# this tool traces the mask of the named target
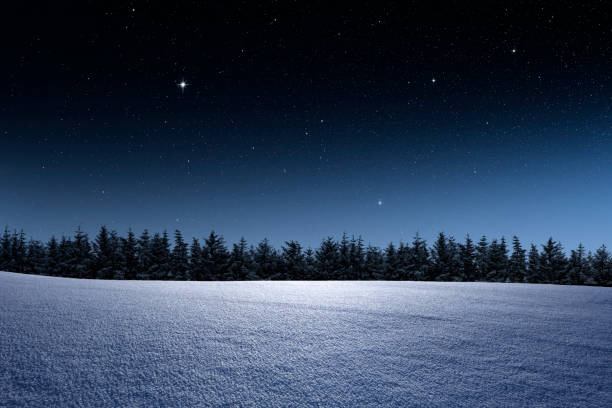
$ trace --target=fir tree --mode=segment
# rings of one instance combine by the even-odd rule
[[[540,261],[540,255],[537,248],[534,244],[531,244],[530,249],[528,256],[528,262],[526,280],[527,282],[534,283],[540,282],[543,280],[541,272]]]
[[[526,251],[523,249],[517,236],[513,236],[513,251],[509,261],[508,276],[508,280],[511,282],[524,282],[526,278],[527,272],[526,255]]]
[[[381,280],[384,279],[384,259],[382,254],[379,248],[371,245],[368,245],[366,252],[364,272],[365,279]]]
[[[264,238],[252,252],[251,256],[253,261],[253,269],[256,275],[261,279],[269,279],[273,278],[277,271],[278,267],[278,257],[274,249],[269,243],[268,239]]]
[[[203,271],[203,267],[202,250],[199,241],[194,237],[190,249],[190,255],[189,259],[190,275],[191,280],[199,281],[202,280]]]
[[[602,285],[608,285],[612,284],[610,281],[611,267],[611,262],[610,255],[605,245],[603,245],[599,248],[598,248],[593,256],[591,264],[593,272],[593,278],[596,283]]]
[[[409,251],[409,259],[407,267],[407,278],[411,280],[426,280],[430,275],[431,263],[426,241],[421,238],[417,232],[413,241]]]
[[[229,254],[225,246],[223,238],[212,231],[209,236],[205,241],[205,244],[202,250],[203,268],[203,280],[220,280],[226,275],[227,269],[229,266]]]
[[[323,240],[315,255],[317,268],[317,279],[322,280],[329,280],[338,279],[340,270],[338,246],[331,236]]]
[[[473,244],[473,242],[469,235],[466,236],[465,244],[460,246],[460,260],[461,274],[462,280],[468,281],[472,281],[476,279],[477,274],[476,261],[476,250]]]
[[[188,245],[184,241],[181,232],[177,229],[175,232],[175,240],[172,252],[171,266],[168,270],[168,274],[167,279],[178,280],[189,280],[189,258],[188,251],[189,253]]]
[[[137,245],[137,258],[138,262],[137,275],[137,279],[143,279],[145,280],[152,279],[151,272],[153,265],[152,244],[151,239],[149,233],[147,229],[145,229],[138,240]]]
[[[584,247],[580,243],[577,250],[572,250],[569,258],[565,275],[561,283],[572,285],[581,285],[586,283],[590,278],[590,267]]]
[[[486,236],[483,235],[480,240],[477,247],[476,252],[476,270],[477,272],[475,280],[484,280],[487,276],[489,272],[489,245]]]
[[[397,252],[393,243],[389,243],[384,252],[384,270],[383,275],[385,280],[399,280],[399,257]]]
[[[287,241],[282,249],[282,256],[281,256],[283,265],[281,279],[305,280],[305,260],[301,245],[296,241]]]
[[[124,279],[132,280],[137,279],[139,270],[138,244],[133,231],[129,228],[127,238],[121,238],[121,259],[122,263],[121,268],[123,271]]]
[[[233,280],[256,280],[258,277],[253,269],[247,242],[242,236],[238,243],[234,243],[230,257],[230,263],[229,270]]]

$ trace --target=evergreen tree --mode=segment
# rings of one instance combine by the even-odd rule
[[[308,248],[305,252],[304,261],[305,266],[304,269],[304,279],[309,280],[313,280],[316,275],[316,264],[315,253],[312,248]]]
[[[145,229],[138,240],[137,245],[137,260],[138,264],[137,271],[137,279],[147,280],[152,279],[151,272],[153,268],[153,263],[152,244],[151,239],[149,233],[147,229]]]
[[[5,226],[4,232],[1,239],[0,244],[0,270],[9,271],[11,266],[12,260],[12,246],[11,235],[8,226]]]
[[[409,258],[407,268],[407,279],[420,281],[428,279],[430,275],[431,263],[426,241],[421,238],[417,232],[409,250]]]
[[[577,250],[572,250],[567,266],[567,269],[562,283],[573,285],[581,285],[586,283],[590,278],[590,267],[584,247],[580,243]]]
[[[368,245],[366,252],[364,272],[365,279],[381,280],[384,279],[384,258],[379,248],[371,245]]]
[[[526,278],[527,273],[526,252],[522,247],[519,240],[517,236],[513,236],[513,251],[509,263],[509,269],[508,280],[511,282],[524,282]]]
[[[508,273],[507,271],[508,267],[508,253],[505,240],[502,236],[501,242],[499,244],[494,238],[489,246],[488,273],[485,278],[489,281],[502,282],[506,281]]]
[[[460,246],[460,262],[461,274],[462,280],[468,281],[472,281],[476,279],[477,274],[476,261],[476,250],[474,246],[473,242],[469,235],[466,236],[465,244]]]
[[[60,252],[59,248],[59,244],[55,236],[52,236],[47,246],[45,263],[45,267],[46,273],[52,276],[59,276]]]
[[[365,260],[365,254],[363,242],[361,235],[357,239],[353,236],[351,240],[350,249],[350,258],[349,262],[350,266],[350,270],[348,274],[348,278],[353,280],[362,279],[363,271]]]
[[[42,243],[39,241],[31,239],[28,244],[27,249],[26,262],[26,266],[25,273],[35,274],[40,275],[45,274],[46,258],[45,253],[45,249]]]
[[[230,257],[230,263],[229,270],[233,280],[254,280],[259,279],[254,270],[252,264],[247,242],[242,236],[238,243],[234,243]]]
[[[333,280],[338,279],[340,270],[338,244],[330,236],[329,238],[324,239],[321,244],[315,255],[317,268],[317,279],[322,280]]]
[[[392,242],[387,247],[384,252],[384,270],[383,275],[386,280],[399,280],[399,256]]]
[[[94,242],[93,248],[95,276],[99,279],[112,279],[114,275],[113,264],[113,249],[110,234],[106,226],[102,226]]]
[[[600,285],[608,285],[612,284],[610,277],[611,273],[611,262],[610,255],[605,245],[603,245],[597,249],[592,259],[592,263],[593,277],[595,282]]]
[[[534,244],[531,244],[530,249],[528,256],[528,261],[526,281],[532,283],[537,283],[543,281],[540,264],[540,255],[537,248]]]
[[[544,283],[559,283],[566,268],[566,261],[561,244],[555,241],[551,238],[549,238],[546,244],[542,246],[542,252],[540,256],[540,265],[541,275]]]
[[[124,279],[133,280],[138,278],[139,268],[138,243],[132,230],[129,228],[127,238],[121,238],[121,259],[122,263],[121,268],[123,272]]]
[[[486,236],[483,235],[480,240],[477,247],[476,252],[476,270],[477,272],[475,280],[484,280],[487,276],[489,272],[489,245]]]
[[[351,268],[350,255],[350,244],[346,232],[344,232],[341,240],[338,247],[338,274],[337,279],[344,280],[350,279]]]
[[[227,249],[225,246],[223,237],[216,234],[213,230],[205,241],[205,244],[202,250],[203,260],[203,280],[219,280],[226,276],[227,270],[229,266],[229,254]]]
[[[202,250],[199,241],[194,237],[190,249],[189,266],[190,264],[190,276],[191,280],[200,281],[202,280],[203,272],[203,267]]]
[[[95,278],[94,271],[92,266],[91,251],[91,246],[87,234],[85,233],[78,227],[75,233],[70,260],[70,270],[74,272],[72,276],[79,278]]]
[[[275,275],[278,268],[278,257],[275,250],[269,243],[268,239],[264,238],[257,246],[256,248],[251,250],[251,257],[253,261],[253,270],[256,276],[261,279],[271,279]]]
[[[305,260],[301,245],[296,241],[287,241],[282,249],[282,256],[281,256],[283,265],[281,279],[304,280],[305,278]]]
[[[152,280],[161,280],[166,279],[170,265],[170,253],[169,242],[166,230],[162,235],[155,233],[151,242],[151,266],[148,274]]]
[[[175,241],[172,253],[171,266],[168,270],[168,274],[167,279],[174,280],[189,280],[189,253],[188,245],[184,241],[181,232],[177,229],[175,232]]]

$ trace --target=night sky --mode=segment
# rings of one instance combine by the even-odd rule
[[[418,6],[407,3],[351,2],[332,7],[328,2],[249,3],[170,2],[138,2],[28,5],[3,12],[0,108],[0,222],[40,239],[73,232],[78,225],[93,235],[103,223],[123,234],[131,227],[139,234],[145,227],[155,231],[181,229],[186,237],[202,237],[214,229],[232,243],[243,236],[252,244],[267,236],[276,247],[290,238],[315,247],[325,235],[360,234],[374,245],[411,240],[417,231],[430,242],[441,230],[462,240],[467,232],[475,238],[519,235],[524,243],[541,243],[551,235],[571,249],[581,242],[591,249],[612,241],[612,8],[567,2],[511,2],[495,8],[467,8],[470,2]]]

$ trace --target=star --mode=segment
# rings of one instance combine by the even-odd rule
[[[435,77],[434,79],[433,77],[431,80],[432,83],[435,83],[436,81]]]
[[[383,202],[382,200],[378,200],[377,204],[378,206],[382,206]]]
[[[514,48],[510,51],[514,54],[514,52],[515,54],[517,50]]]
[[[184,81],[186,80],[183,80],[177,85],[182,89],[180,90],[184,90],[188,84]]]

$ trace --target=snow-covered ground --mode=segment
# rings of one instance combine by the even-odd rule
[[[0,406],[245,406],[278,407],[282,406],[401,407],[493,406],[612,407],[612,288],[482,283],[351,282],[158,282],[80,280],[1,273],[0,278]]]

